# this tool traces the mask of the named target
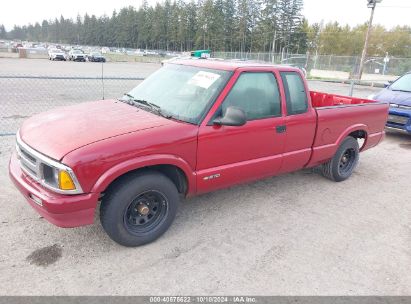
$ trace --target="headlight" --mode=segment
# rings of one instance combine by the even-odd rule
[[[42,169],[43,181],[50,187],[65,191],[71,191],[76,190],[76,186],[73,180],[71,173],[65,170],[51,166],[47,164],[43,163],[42,165]]]
[[[77,179],[75,174],[71,168],[40,153],[33,149],[22,141],[18,131],[17,136],[17,144],[16,146],[18,157],[22,170],[45,187],[55,192],[63,194],[78,194],[83,193],[81,186]]]

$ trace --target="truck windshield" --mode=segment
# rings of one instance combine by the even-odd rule
[[[390,88],[392,91],[396,91],[411,92],[411,73],[403,76],[393,83],[390,87]]]
[[[198,124],[202,117],[216,97],[230,76],[230,72],[175,64],[168,64],[151,75],[135,88],[128,93],[125,97],[146,101],[159,107],[161,111],[173,118],[191,123]]]

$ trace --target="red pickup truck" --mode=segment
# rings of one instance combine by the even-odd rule
[[[74,227],[93,223],[96,208],[100,202],[100,220],[104,229],[113,240],[125,246],[136,246],[153,241],[165,232],[174,219],[180,199],[250,181],[306,168],[319,167],[324,176],[338,182],[347,179],[352,173],[358,161],[359,153],[375,146],[383,139],[389,104],[372,101],[309,91],[306,81],[299,70],[291,67],[205,60],[185,60],[164,66],[120,99],[91,102],[56,109],[32,117],[24,122],[17,135],[16,152],[12,155],[9,168],[11,178],[30,204],[47,220],[60,227]]]

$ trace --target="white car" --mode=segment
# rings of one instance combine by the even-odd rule
[[[49,60],[62,60],[66,61],[67,60],[67,56],[65,52],[60,49],[54,48],[56,49],[53,49],[49,50],[48,54],[49,58]]]
[[[74,61],[81,61],[85,62],[86,60],[86,56],[82,50],[77,49],[73,49],[71,50],[70,51],[68,57],[69,60]]]

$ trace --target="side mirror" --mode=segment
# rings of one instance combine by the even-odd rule
[[[395,81],[387,81],[389,82],[384,83],[384,88],[386,88],[390,87],[393,83]]]
[[[213,123],[216,125],[237,126],[241,126],[246,124],[247,120],[245,112],[241,109],[236,107],[231,106],[227,108],[224,116],[214,119]]]

